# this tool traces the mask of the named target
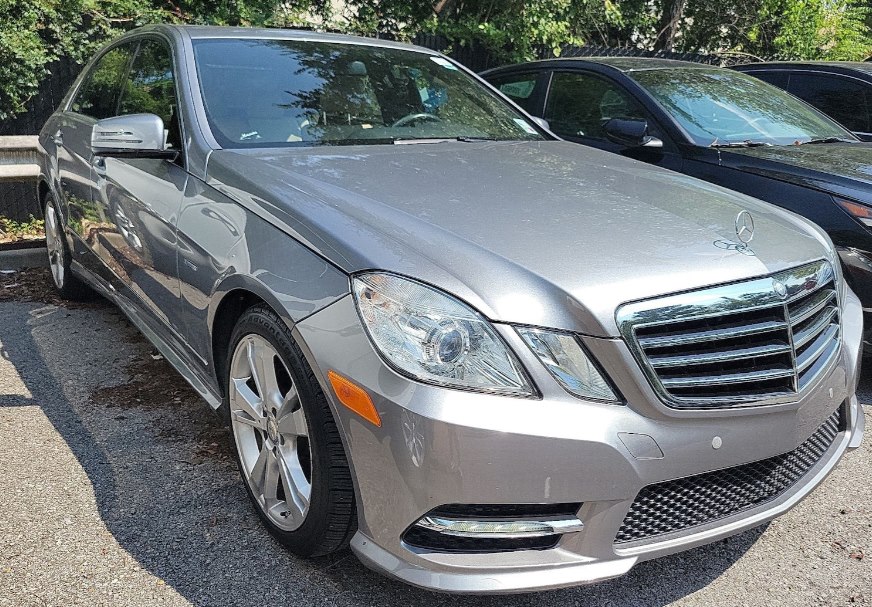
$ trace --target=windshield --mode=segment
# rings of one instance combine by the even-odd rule
[[[685,130],[697,145],[708,146],[712,145],[749,142],[776,145],[786,145],[828,138],[856,139],[848,131],[816,110],[778,88],[750,76],[724,69],[710,68],[674,68],[666,69],[643,70],[629,74],[658,101],[661,105]]]
[[[379,144],[432,139],[542,140],[538,130],[520,113],[441,56],[407,50],[362,45],[290,40],[253,39],[206,39],[194,41],[195,58],[208,122],[219,144],[228,148],[304,145]]]

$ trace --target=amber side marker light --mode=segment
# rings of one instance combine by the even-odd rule
[[[851,201],[840,199],[836,199],[836,202],[846,211],[855,218],[866,226],[872,228],[872,208],[862,204]]]
[[[331,370],[328,373],[328,378],[338,399],[342,404],[368,421],[379,427],[381,426],[381,420],[370,397],[366,391],[349,380]]]

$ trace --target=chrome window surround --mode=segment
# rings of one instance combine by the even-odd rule
[[[621,334],[660,399],[669,407],[680,409],[707,409],[778,404],[792,401],[810,389],[822,375],[833,366],[841,350],[841,291],[837,275],[829,261],[819,261],[756,279],[676,294],[622,305],[616,311],[616,321]],[[791,368],[781,375],[790,385],[790,389],[759,393],[732,394],[720,397],[679,397],[671,393],[661,378],[637,336],[638,329],[653,327],[668,329],[668,325],[689,321],[702,321],[727,315],[762,311],[781,315],[783,319],[777,326],[762,327],[763,331],[780,330],[786,333],[788,342],[782,353],[790,355]],[[809,308],[817,303],[814,293],[832,284],[833,293],[820,304],[828,304],[835,298],[835,311],[815,338],[828,334],[808,367],[799,370],[797,364],[797,351],[800,346],[794,340],[794,326],[809,318]],[[713,340],[730,339],[755,334],[760,327],[750,326],[707,335]],[[805,298],[813,303],[793,315],[801,318],[792,319],[789,306]],[[722,360],[740,360],[740,352],[726,351]],[[662,345],[681,344],[679,335],[676,340],[659,338]],[[746,351],[745,361],[761,354],[756,351]],[[693,364],[691,355],[680,363]],[[753,384],[749,378],[740,383]],[[709,363],[720,360],[709,358]],[[834,345],[826,340],[835,340]]]

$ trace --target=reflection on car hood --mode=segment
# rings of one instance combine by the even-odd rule
[[[771,146],[722,150],[722,163],[737,169],[805,186],[864,199],[872,199],[872,144],[858,142],[803,145]]]
[[[826,256],[825,237],[803,220],[764,203],[682,175],[581,146],[562,142],[505,142],[463,143],[445,142],[409,146],[325,147],[213,152],[208,164],[208,183],[247,205],[259,205],[289,232],[348,272],[370,269],[386,270],[412,276],[440,287],[469,302],[491,319],[573,330],[592,335],[617,335],[614,310],[622,302],[770,273]],[[745,208],[754,215],[753,256],[735,250],[737,213]]]

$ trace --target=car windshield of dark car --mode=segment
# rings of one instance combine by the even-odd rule
[[[219,144],[229,148],[332,144],[372,144],[445,139],[540,140],[545,139],[527,118],[445,58],[422,52],[357,44],[330,43],[299,40],[251,39],[203,39],[194,41],[195,59],[208,123]]]
[[[810,106],[774,86],[747,75],[719,68],[668,68],[636,71],[630,74],[683,128],[697,145],[705,146],[735,143],[786,145],[830,138],[854,140],[853,136],[842,127]]]

